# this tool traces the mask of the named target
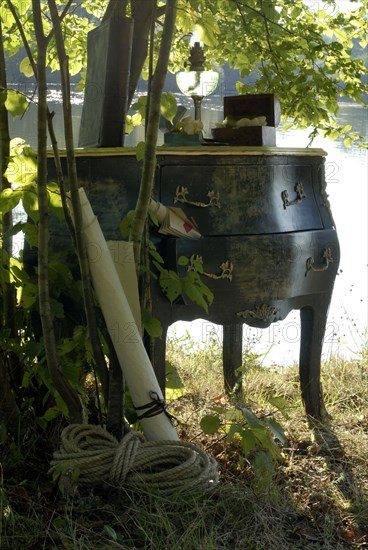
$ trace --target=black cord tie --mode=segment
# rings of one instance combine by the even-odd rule
[[[176,420],[174,416],[169,413],[165,400],[160,398],[156,391],[150,391],[149,395],[152,401],[144,405],[135,408],[136,411],[141,410],[148,409],[142,414],[137,416],[138,420],[146,418],[150,418],[158,415],[164,413],[168,417],[173,425],[173,420]]]

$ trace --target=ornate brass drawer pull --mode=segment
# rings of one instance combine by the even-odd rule
[[[281,191],[281,195],[283,202],[284,209],[285,209],[289,206],[295,205],[300,203],[304,197],[305,199],[307,195],[306,195],[304,191],[303,184],[298,182],[295,186],[294,190],[295,190],[297,195],[295,199],[293,201],[289,201],[288,197],[289,195],[287,190]]]
[[[254,318],[259,319],[263,321],[267,321],[271,318],[274,317],[279,310],[278,308],[264,304],[255,307],[253,310],[249,310],[249,309],[237,312],[236,315],[243,318]]]
[[[308,272],[312,271],[315,272],[321,272],[326,271],[329,267],[330,264],[334,262],[332,255],[332,253],[331,248],[328,247],[323,250],[323,255],[324,263],[318,267],[314,267],[314,259],[313,257],[309,257],[306,261],[306,269],[305,276],[307,276]]]
[[[174,203],[178,202],[195,206],[204,208],[209,207],[215,207],[220,208],[219,192],[215,192],[214,190],[210,190],[207,194],[208,199],[209,197],[209,202],[207,203],[191,201],[186,198],[189,192],[187,187],[181,186],[176,187],[176,193],[174,199]]]
[[[227,279],[232,282],[233,263],[227,260],[227,261],[222,262],[219,266],[221,273],[217,275],[217,274],[208,273],[204,271],[201,274],[212,279]],[[202,256],[196,255],[192,255],[189,260],[188,271],[197,271],[194,264],[200,262],[203,266],[203,260]]]

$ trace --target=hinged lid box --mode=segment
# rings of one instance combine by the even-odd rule
[[[251,119],[262,116],[266,116],[267,126],[245,126],[238,128],[229,127],[212,129],[212,135],[214,140],[234,145],[261,146],[276,146],[276,128],[280,121],[281,110],[279,101],[273,92],[269,94],[254,94],[224,97],[224,118],[229,117],[239,120],[243,118],[247,118]]]

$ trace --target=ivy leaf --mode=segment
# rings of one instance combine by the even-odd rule
[[[146,309],[142,309],[142,321],[144,328],[149,335],[154,338],[155,337],[161,338],[163,330],[160,322],[158,318],[153,317],[151,313]]]
[[[17,90],[9,89],[7,92],[7,98],[5,102],[5,106],[8,111],[13,117],[19,116],[23,115],[26,110],[28,106],[28,101],[25,95]]]
[[[196,304],[204,309],[207,314],[208,312],[208,305],[200,289],[187,278],[184,282],[184,286],[185,292],[191,301],[192,301]]]
[[[160,285],[167,298],[172,302],[180,296],[182,289],[181,282],[179,276],[174,271],[170,270],[162,269],[161,267],[161,273],[159,279]]]
[[[180,256],[177,261],[178,266],[187,266],[189,264],[189,260],[188,257],[184,256]]]
[[[200,422],[200,426],[202,430],[205,434],[212,434],[216,433],[221,425],[221,421],[218,415],[207,415],[202,418]]]

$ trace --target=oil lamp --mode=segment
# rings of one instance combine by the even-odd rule
[[[206,97],[213,93],[216,88],[218,83],[219,75],[216,71],[210,71],[204,70],[204,66],[205,58],[203,48],[200,42],[194,42],[194,43],[190,50],[189,63],[189,71],[181,71],[176,74],[176,80],[178,87],[183,94],[189,96],[193,99],[195,112],[195,120],[201,120],[201,103],[204,97]]]

